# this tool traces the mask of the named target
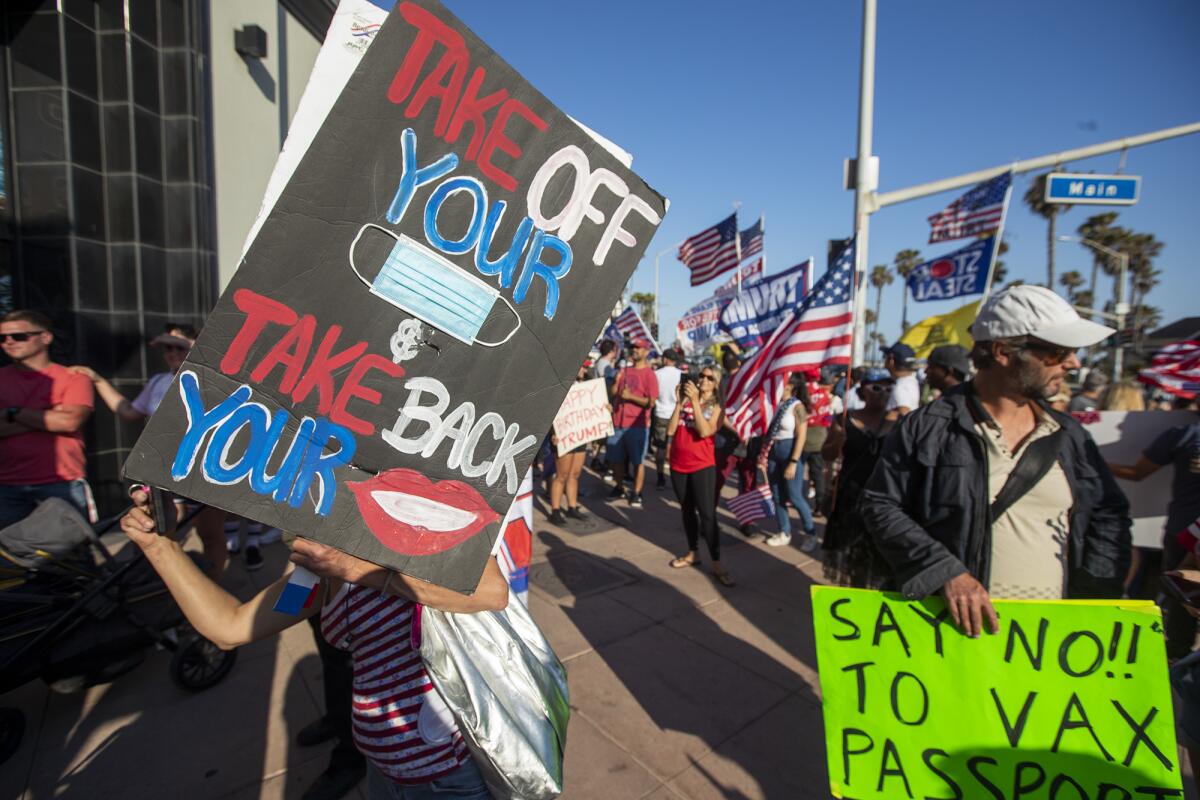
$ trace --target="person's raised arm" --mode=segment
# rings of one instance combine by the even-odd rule
[[[97,393],[111,412],[128,422],[138,422],[146,419],[146,415],[136,409],[130,401],[106,379],[87,366],[78,365],[67,368],[73,372],[83,375],[92,381]]]
[[[392,571],[329,546],[302,538],[294,540],[291,561],[324,578],[344,581],[377,589],[405,597],[428,607],[450,612],[465,613],[504,609],[508,602],[508,584],[494,558],[489,558],[479,582],[472,594],[464,594],[415,578]]]
[[[285,575],[244,603],[226,591],[202,572],[176,541],[157,534],[145,491],[138,490],[131,495],[135,506],[121,519],[121,528],[146,556],[191,624],[199,633],[222,649],[227,650],[274,635],[320,611],[318,603],[295,616],[273,611],[273,607],[288,580]]]

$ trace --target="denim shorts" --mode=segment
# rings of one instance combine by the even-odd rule
[[[487,789],[483,778],[473,760],[469,760],[448,774],[423,784],[401,784],[391,780],[368,760],[367,800],[447,800],[451,798],[458,800],[491,800],[492,796]]]
[[[606,444],[606,461],[611,464],[619,464],[628,461],[636,468],[641,465],[645,458],[648,449],[650,428],[646,427],[631,427],[629,428],[617,428]]]

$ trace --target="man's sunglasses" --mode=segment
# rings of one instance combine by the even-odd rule
[[[1019,346],[1021,348],[1038,354],[1047,366],[1055,366],[1059,365],[1076,353],[1076,348],[1069,348],[1038,341],[1032,341]]]
[[[38,330],[36,331],[24,331],[8,333],[0,333],[0,343],[5,343],[10,337],[13,341],[20,342],[25,342],[31,337],[45,333],[47,331]]]
[[[893,385],[889,383],[868,383],[862,385],[862,388],[869,391],[881,392],[892,391]]]

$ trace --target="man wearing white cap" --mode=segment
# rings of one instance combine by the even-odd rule
[[[984,304],[971,330],[976,341],[971,356],[978,373],[927,406],[904,417],[888,441],[863,495],[862,514],[879,553],[892,569],[895,588],[914,599],[941,591],[954,620],[972,637],[999,627],[989,596],[1009,598],[1119,597],[1131,550],[1129,506],[1086,430],[1068,415],[1053,411],[1044,401],[1059,391],[1068,372],[1080,366],[1075,350],[1104,340],[1113,330],[1081,318],[1067,302],[1049,289],[1024,284],[995,294]]]

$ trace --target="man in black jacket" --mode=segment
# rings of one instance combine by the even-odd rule
[[[1119,597],[1131,553],[1129,506],[1089,435],[1071,416],[1053,411],[1044,401],[1058,392],[1068,371],[1079,368],[1075,349],[1097,343],[1113,330],[1080,318],[1061,297],[1042,287],[1023,285],[992,295],[973,324],[975,377],[903,419],[888,440],[863,496],[863,518],[880,554],[893,570],[893,588],[914,599],[941,591],[955,622],[969,635],[978,636],[986,619],[992,633],[999,629],[989,595],[1005,598]]]

